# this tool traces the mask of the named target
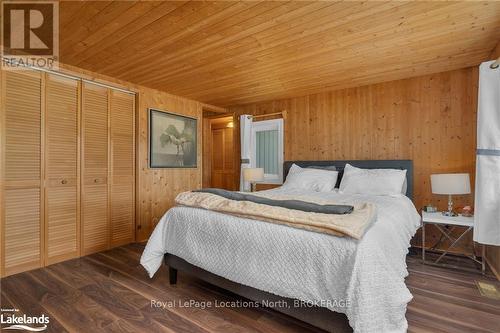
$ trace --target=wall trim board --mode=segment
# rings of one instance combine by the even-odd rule
[[[225,108],[212,105],[204,103],[202,103],[202,105],[203,111],[207,111],[217,113],[226,113],[227,111],[227,109]]]

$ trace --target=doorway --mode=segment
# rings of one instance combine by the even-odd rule
[[[230,190],[237,190],[239,186],[236,175],[238,168],[235,158],[236,145],[238,144],[235,139],[235,123],[232,115],[224,114],[226,115],[214,115],[203,118],[203,160],[204,164],[203,179],[203,187],[220,188]]]
[[[211,187],[227,189],[228,190],[235,190],[235,186],[234,182],[235,178],[234,153],[234,139],[233,132],[234,125],[232,117],[226,117],[211,120],[212,163],[211,178]]]

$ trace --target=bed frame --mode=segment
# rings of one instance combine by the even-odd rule
[[[329,332],[342,333],[352,332],[352,328],[349,325],[347,318],[344,314],[334,312],[322,307],[315,306],[311,307],[306,306],[296,307],[294,305],[295,300],[282,297],[231,281],[189,263],[183,259],[174,255],[166,253],[164,258],[166,264],[169,268],[169,280],[170,284],[176,284],[178,270],[216,286],[255,302],[261,303],[265,301],[281,305],[278,307],[272,307],[272,309],[327,331]],[[343,171],[346,163],[362,168],[403,169],[407,169],[407,196],[412,200],[413,188],[413,164],[411,160],[345,160],[341,161],[285,161],[283,168],[284,179],[285,179],[292,164],[296,164],[301,167],[316,166],[329,166],[334,165],[339,172],[338,186],[343,175]],[[286,303],[289,306],[281,306]]]

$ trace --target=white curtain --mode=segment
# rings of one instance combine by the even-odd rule
[[[241,154],[241,160],[240,183],[240,191],[250,191],[250,183],[243,180],[243,169],[246,168],[251,167],[251,148],[252,140],[251,136],[252,130],[252,117],[249,115],[240,115],[240,132]]]
[[[500,245],[500,68],[494,69],[490,68],[492,61],[481,63],[479,71],[479,87],[477,125],[477,146],[476,169],[475,196],[475,214],[474,241],[484,244],[495,245]]]

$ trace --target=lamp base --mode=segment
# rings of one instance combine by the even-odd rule
[[[454,217],[458,216],[458,214],[452,211],[452,212],[447,211],[443,211],[442,214],[444,216]]]
[[[448,211],[445,211],[441,213],[445,216],[454,217],[459,215],[453,211],[453,205],[452,196],[450,195],[448,195]]]

